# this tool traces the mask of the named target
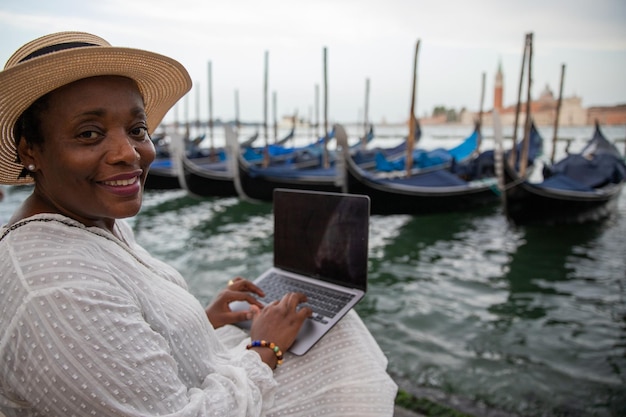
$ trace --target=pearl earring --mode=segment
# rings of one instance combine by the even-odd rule
[[[35,171],[36,167],[34,164],[29,164],[27,167],[28,170],[32,172],[33,171]]]

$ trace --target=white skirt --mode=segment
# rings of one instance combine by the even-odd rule
[[[275,378],[279,385],[276,393],[274,405],[266,416],[271,417],[286,416],[293,417],[326,416],[349,417],[376,417],[393,416],[395,398],[397,391],[397,386],[386,371],[387,359],[370,333],[356,312],[351,311],[338,323],[305,355],[299,357],[286,351],[283,365],[276,369]],[[225,326],[217,330],[221,340],[228,346],[234,348],[244,346],[250,341],[248,334],[234,326]]]

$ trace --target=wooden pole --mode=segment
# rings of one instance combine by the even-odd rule
[[[195,129],[195,138],[191,141],[193,152],[198,147],[201,141],[200,130],[200,99],[201,101],[200,92],[201,94],[200,87],[200,83],[196,81],[195,85],[196,89],[195,100],[195,118],[193,122]]]
[[[308,108],[308,125],[309,129],[308,130],[309,132],[309,136],[314,136],[313,117],[313,109],[310,105]]]
[[[189,141],[190,137],[190,133],[189,112],[189,94],[188,92],[185,96],[184,102],[185,106],[184,108],[185,128],[185,142]]]
[[[561,68],[560,81],[560,86],[555,117],[554,126],[553,131],[554,131],[553,135],[552,148],[550,160],[551,164],[554,164],[555,160],[556,149],[558,138],[558,132],[560,112],[562,103],[562,98],[564,82],[565,70],[565,64],[562,64]]]
[[[407,177],[411,175],[413,162],[413,151],[415,143],[416,120],[415,113],[416,92],[417,78],[417,70],[418,54],[420,41],[418,38],[415,48],[413,68],[412,87],[412,92],[410,108],[409,123],[409,134],[407,139],[406,164],[405,163]]]
[[[277,95],[275,91],[274,91],[272,95],[273,111],[273,127],[274,143],[276,143],[278,139],[278,132],[277,111]]]
[[[528,164],[528,158],[530,142],[530,133],[532,121],[531,108],[532,68],[533,42],[533,34],[529,32],[528,64],[528,77],[527,88],[526,111],[526,121],[524,131],[524,139],[520,161],[520,175],[522,178],[526,176],[526,172]]]
[[[319,97],[320,93],[319,90],[319,84],[315,84],[315,136],[314,140],[317,141],[317,140],[320,136],[319,132],[320,120],[319,110],[320,102]]]
[[[370,79],[366,78],[365,100],[364,113],[364,134],[361,141],[361,149],[365,150],[367,143],[367,138],[369,127],[369,118],[368,114],[369,110],[369,105],[370,83]]]
[[[177,133],[178,133],[180,123],[179,122],[179,107],[178,102],[174,107],[174,132]]]
[[[213,111],[212,88],[212,63],[210,60],[208,63],[208,119],[209,135],[211,151],[212,156],[214,152],[214,136],[213,131],[214,127],[213,116]]]
[[[327,47],[323,47],[323,62],[324,84],[324,138],[323,161],[323,168],[329,168],[328,141],[329,141],[328,130],[328,87],[327,64]]]
[[[528,50],[529,34],[525,34],[525,39],[520,77],[518,89],[518,96],[517,100],[515,117],[512,136],[512,146],[511,151],[509,157],[509,165],[515,170],[515,166],[517,157],[517,134],[519,123],[519,117],[521,109],[521,98],[525,67],[526,67],[526,61]]]
[[[199,134],[200,126],[200,86],[199,82],[196,82],[195,109],[195,111],[196,117],[194,121],[194,125],[196,129],[196,134]]]
[[[493,115],[494,145],[495,146],[494,159],[495,170],[497,178],[498,190],[499,190],[504,213],[508,214],[507,198],[506,193],[504,175],[504,163],[503,156],[504,152],[503,147],[503,139],[501,122],[498,109],[494,108]]]
[[[268,128],[268,65],[268,51],[265,52],[264,69],[264,131],[265,146],[264,150],[263,165],[265,167],[269,166],[269,152],[268,145],[269,147]]]
[[[479,109],[478,126],[479,134],[476,152],[479,152],[482,140],[482,127],[483,111],[485,92],[486,77],[486,73],[484,72],[482,73],[481,94]]]
[[[295,131],[298,120],[298,110],[296,109],[292,117],[292,128],[294,132],[294,136],[291,139],[293,145],[295,146]]]
[[[239,94],[237,88],[234,93],[235,109],[235,123],[237,130],[238,134],[239,133],[240,123],[239,104]]]

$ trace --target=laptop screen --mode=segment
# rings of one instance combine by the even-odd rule
[[[366,290],[367,284],[368,244],[370,201],[368,196],[298,190],[276,189],[273,196],[274,212],[274,266],[282,269],[353,288]]]

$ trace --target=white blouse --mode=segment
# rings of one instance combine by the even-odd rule
[[[319,415],[392,416],[396,386],[386,373],[386,359],[356,313],[350,314],[307,354],[300,357],[287,354],[284,365],[274,372],[262,362],[256,352],[246,350],[247,335],[232,325],[214,330],[207,318],[203,307],[188,291],[184,279],[170,266],[152,257],[136,243],[127,222],[117,221],[115,235],[99,228],[89,228],[64,216],[47,214],[34,216],[0,231],[0,411],[7,416],[202,416]]]

